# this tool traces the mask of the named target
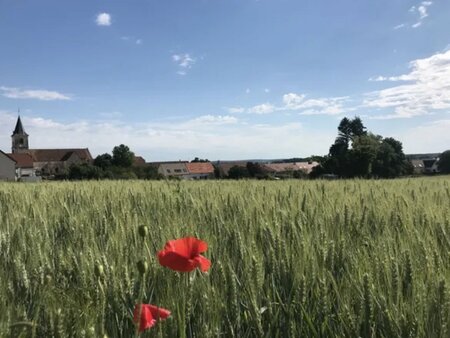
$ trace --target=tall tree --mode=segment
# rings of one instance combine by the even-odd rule
[[[438,166],[439,170],[443,173],[448,174],[450,173],[450,150],[446,150],[448,151],[445,151],[441,154],[439,159]]]
[[[111,152],[113,153],[112,160],[112,164],[119,167],[125,167],[123,168],[131,167],[133,163],[134,157],[134,153],[130,150],[128,146],[121,144],[121,145],[114,147],[113,151]]]

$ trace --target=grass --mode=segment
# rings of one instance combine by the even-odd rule
[[[143,301],[172,310],[172,317],[141,335],[151,337],[450,337],[450,176],[409,180],[369,181],[295,181],[273,182],[248,181],[192,182],[147,182],[137,181],[27,184],[0,184],[0,337],[132,337],[135,333],[131,312],[143,293]],[[195,273],[179,274],[158,265],[156,254],[168,240],[192,234],[208,242],[209,248],[205,255],[214,263],[208,274]],[[148,262],[149,270],[145,277],[140,276],[135,263],[143,259]],[[137,234],[139,225],[147,225],[150,231],[145,240]]]

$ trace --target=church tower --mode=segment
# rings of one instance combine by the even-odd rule
[[[14,130],[12,136],[12,153],[21,153],[29,149],[28,139],[28,135],[24,130],[21,120],[19,116]]]

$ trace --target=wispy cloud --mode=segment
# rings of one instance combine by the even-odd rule
[[[192,68],[192,67],[196,62],[197,60],[189,54],[187,53],[183,53],[185,54],[176,54],[172,55],[172,59],[174,63],[178,66],[178,70],[179,69],[177,73],[180,75],[186,75],[188,70]]]
[[[120,39],[124,41],[132,42],[133,43],[137,45],[141,45],[143,42],[143,40],[142,39],[131,36],[122,36]]]
[[[236,117],[227,115],[221,116],[223,115],[204,115],[191,120],[191,122],[205,124],[212,124],[219,125],[230,124],[234,124],[238,122],[238,120]]]
[[[56,91],[42,90],[25,90],[18,88],[1,86],[0,89],[3,93],[1,94],[5,97],[13,99],[33,99],[45,101],[66,100],[70,100],[73,98],[69,95],[60,93]]]
[[[253,114],[269,114],[274,112],[277,110],[275,106],[269,103],[262,103],[264,104],[257,105],[252,107],[248,109],[248,113]]]
[[[99,13],[96,18],[96,24],[99,26],[109,26],[112,24],[111,15],[108,13]]]
[[[282,96],[282,105],[275,105],[268,102],[251,107],[246,109],[241,107],[233,108],[228,108],[229,113],[266,114],[282,111],[296,111],[301,115],[339,115],[345,111],[349,111],[350,108],[344,108],[345,103],[350,99],[346,97],[316,98],[308,98],[303,94],[289,93]]]
[[[417,14],[419,16],[416,22],[412,26],[413,28],[417,28],[421,26],[424,20],[429,16],[428,11],[428,7],[429,7],[434,3],[431,1],[423,1],[418,5],[414,6],[410,8],[410,12]]]
[[[363,106],[371,108],[388,109],[393,109],[393,113],[374,117],[379,119],[402,118],[408,118],[431,113],[439,110],[450,109],[450,50],[427,58],[415,60],[409,63],[410,72],[399,76],[383,77],[377,77],[374,81],[393,81],[406,82],[399,85],[366,94],[366,98],[363,103]]]
[[[412,28],[417,28],[421,26],[426,18],[429,16],[428,10],[429,8],[433,3],[433,1],[423,1],[418,4],[410,8],[409,11],[415,17],[414,22],[414,23],[409,22],[407,23],[402,23],[393,27],[394,30],[396,30],[409,27]]]
[[[245,112],[245,108],[241,107],[230,107],[228,108],[224,108],[231,114],[243,113]]]

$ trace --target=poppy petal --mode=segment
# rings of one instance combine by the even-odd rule
[[[158,253],[158,258],[161,265],[169,268],[176,271],[183,272],[189,272],[194,270],[197,266],[196,262],[181,255],[175,252],[168,252],[164,250]]]
[[[211,261],[204,257],[205,256],[199,255],[193,259],[196,261],[198,265],[198,266],[202,272],[204,272],[208,271],[211,265]]]
[[[139,332],[143,332],[143,331],[152,327],[156,324],[156,320],[153,317],[148,304],[139,304],[135,306],[134,313],[134,322],[139,325]]]
[[[169,310],[153,305],[149,305],[149,308],[151,312],[153,317],[157,319],[165,319],[169,317],[171,313]]]

